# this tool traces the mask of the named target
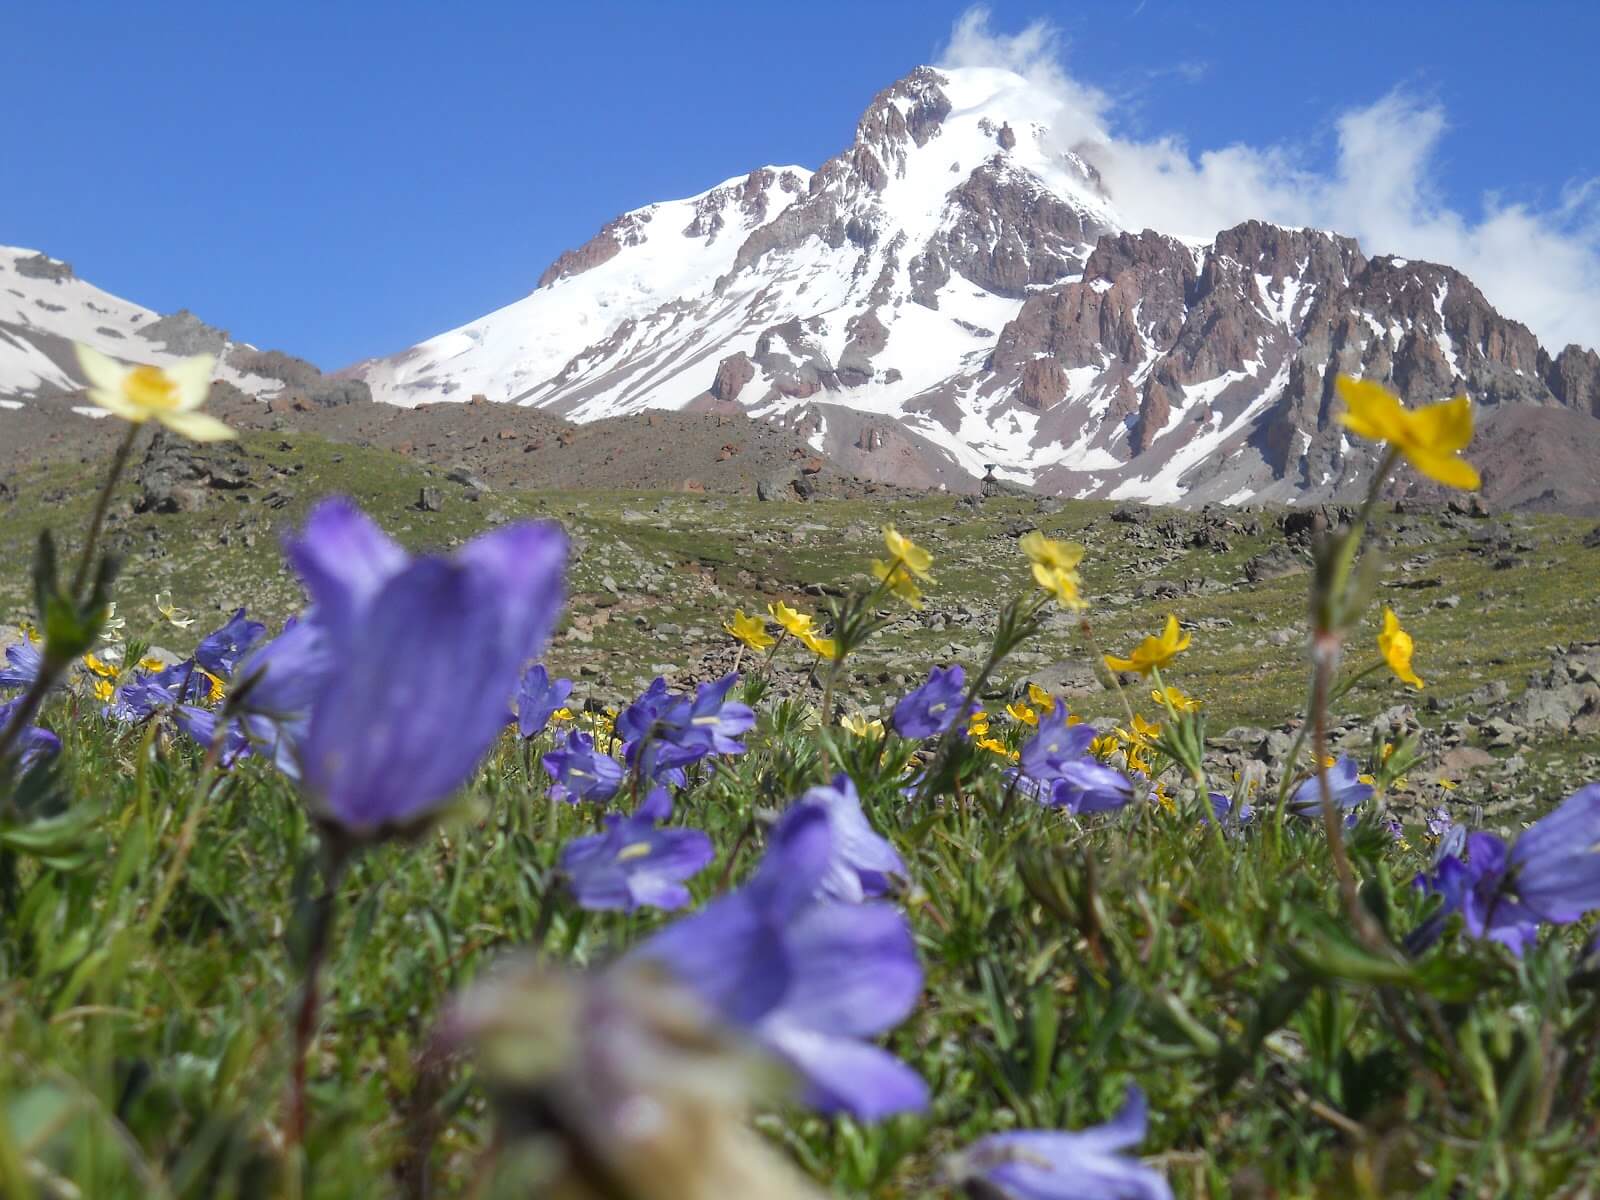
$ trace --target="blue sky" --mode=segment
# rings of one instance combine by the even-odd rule
[[[296,352],[328,368],[401,348],[526,294],[547,262],[615,214],[650,201],[688,194],[767,162],[816,165],[849,142],[855,119],[875,91],[947,48],[966,3],[473,3],[60,3],[8,6],[0,54],[8,101],[0,107],[0,242],[43,248],[104,288],[164,311],[186,306],[243,339]],[[1588,126],[1600,108],[1600,5],[1455,3],[1292,5],[1128,1],[996,3],[976,31],[977,53],[1019,58],[1093,93],[1107,131],[1135,146],[1175,137],[1189,154],[1232,145],[1248,151],[1196,169],[1243,173],[1284,212],[1362,225],[1354,234],[1473,254],[1491,299],[1548,335],[1583,329],[1588,316],[1539,319],[1518,307],[1567,313],[1600,297],[1595,196],[1572,191],[1600,175],[1600,144]],[[1389,134],[1341,148],[1341,115],[1378,105],[1398,89],[1401,106],[1384,112],[1424,143],[1408,162],[1388,162]],[[1376,198],[1399,172],[1410,173],[1396,207],[1416,210],[1394,228],[1352,206],[1369,157]],[[1565,292],[1543,295],[1509,263],[1525,244],[1562,261]],[[1528,215],[1543,240],[1506,240],[1484,227],[1486,194]],[[1322,171],[1343,172],[1336,199],[1315,183]]]

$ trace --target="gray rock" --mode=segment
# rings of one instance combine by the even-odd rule
[[[438,512],[443,510],[443,499],[440,490],[433,486],[424,486],[420,489],[417,508],[425,512]]]

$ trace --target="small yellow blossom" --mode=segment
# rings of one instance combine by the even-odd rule
[[[136,425],[153,419],[182,436],[201,442],[225,440],[236,436],[233,430],[216,418],[199,411],[209,393],[216,360],[211,354],[189,357],[165,369],[148,365],[123,365],[88,346],[77,343],[75,351],[80,366],[89,382],[88,397],[95,405]]]
[[[1136,713],[1132,715],[1130,729],[1117,728],[1116,733],[1131,746],[1146,746],[1152,744],[1161,732],[1161,724],[1148,721]]]
[[[856,737],[881,736],[885,727],[880,719],[869,720],[862,714],[848,714],[840,718],[839,724],[848,732]]]
[[[989,732],[988,714],[984,711],[978,710],[969,714],[968,733],[975,738],[980,738]]]
[[[1412,410],[1406,408],[1396,393],[1376,382],[1340,375],[1335,383],[1346,410],[1338,414],[1339,422],[1359,436],[1391,444],[1419,473],[1446,486],[1467,490],[1477,489],[1481,480],[1476,469],[1458,455],[1472,440],[1473,420],[1471,403],[1465,395]]]
[[[802,643],[809,649],[823,659],[832,660],[837,657],[837,644],[835,639],[821,636],[814,632],[808,630],[807,632],[797,635]]]
[[[1391,608],[1385,607],[1382,632],[1378,635],[1378,648],[1385,661],[1395,675],[1402,681],[1421,690],[1425,685],[1412,668],[1414,645],[1412,636],[1401,627],[1398,617]]]
[[[1191,637],[1188,633],[1181,633],[1177,617],[1168,614],[1163,632],[1159,637],[1147,636],[1132,652],[1128,658],[1119,658],[1109,655],[1105,656],[1105,663],[1112,671],[1135,671],[1147,675],[1154,669],[1164,666],[1190,645]]]
[[[1152,791],[1151,796],[1167,813],[1175,815],[1177,811],[1176,802],[1166,793],[1164,785],[1158,783]]]
[[[1049,692],[1030,682],[1027,686],[1028,703],[1040,712],[1047,714],[1053,712],[1056,706],[1056,700]]]
[[[883,527],[883,535],[886,548],[892,561],[901,563],[916,576],[926,581],[932,581],[928,571],[932,563],[932,555],[900,533],[892,525]]]
[[[147,672],[158,672],[164,669],[166,665],[161,659],[147,656],[138,661],[137,666],[139,669]]]
[[[1019,759],[1019,752],[1008,749],[1004,743],[994,738],[985,737],[974,741],[977,746],[1006,759],[1013,761]]]
[[[1156,703],[1169,705],[1175,712],[1189,712],[1198,710],[1201,706],[1201,701],[1187,695],[1175,687],[1167,687],[1163,689],[1153,689],[1151,693],[1152,698]]]
[[[115,687],[111,679],[97,678],[92,681],[91,688],[93,695],[102,702],[110,702],[113,698],[115,691]]]
[[[567,707],[562,707],[555,710],[550,717],[550,722],[555,723],[570,722],[574,720],[575,716],[572,710]]]
[[[1014,721],[1032,726],[1037,725],[1039,718],[1038,713],[1026,704],[1021,702],[1012,702],[1007,705],[1006,712]]]
[[[769,648],[775,644],[775,640],[766,630],[765,623],[756,615],[747,616],[740,610],[736,609],[732,617],[724,626],[726,632],[752,650],[759,651]]]
[[[1093,738],[1089,747],[1090,754],[1097,759],[1106,760],[1120,748],[1120,741],[1114,732]]]
[[[1438,787],[1446,791],[1454,791],[1458,787],[1457,783],[1451,780],[1442,777],[1437,780]]]
[[[778,623],[789,634],[803,640],[806,635],[813,632],[814,620],[810,615],[799,612],[781,601],[768,604],[769,613],[774,621]]]
[[[208,690],[204,700],[208,702],[214,702],[220,700],[226,691],[226,685],[222,679],[203,668],[197,668],[198,672],[208,683]]]
[[[117,668],[107,663],[91,652],[83,656],[83,665],[93,674],[104,679],[115,679],[119,673]]]
[[[922,608],[922,596],[906,565],[902,562],[887,563],[875,558],[871,563],[872,573],[880,582],[884,583],[893,594],[914,608]]]

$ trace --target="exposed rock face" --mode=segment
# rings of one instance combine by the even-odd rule
[[[274,350],[263,351],[250,348],[236,347],[227,356],[228,362],[242,372],[282,381],[287,386],[274,402],[281,401],[291,406],[300,400],[313,407],[330,407],[343,404],[371,402],[370,388],[360,379],[324,375],[317,367],[305,360]]]
[[[1544,374],[1545,382],[1557,400],[1568,407],[1600,417],[1600,355],[1593,350],[1570,344],[1548,366]]]
[[[735,401],[746,384],[754,378],[755,368],[746,354],[742,352],[724,358],[719,366],[710,391],[711,396],[720,401]]]
[[[30,256],[19,258],[15,262],[13,268],[18,274],[27,278],[46,280],[52,282],[61,282],[74,278],[73,268],[70,263],[53,259],[42,253],[38,253]]]
[[[200,354],[220,355],[229,340],[227,332],[208,325],[186,309],[143,325],[136,331],[138,336],[157,344],[170,353],[186,356]]]
[[[175,436],[162,429],[156,432],[136,473],[140,494],[135,506],[138,510],[158,513],[191,512],[204,508],[215,491],[231,491],[250,486],[249,464],[235,442],[200,445]]]
[[[378,398],[407,403],[479,391],[589,422],[650,407],[733,405],[796,432],[829,457],[863,456],[859,468],[896,481],[976,484],[991,461],[999,478],[1062,494],[1183,502],[1338,501],[1359,494],[1375,462],[1372,448],[1349,439],[1335,420],[1338,373],[1381,379],[1415,405],[1465,390],[1483,412],[1557,410],[1592,421],[1600,416],[1600,355],[1577,346],[1551,358],[1528,328],[1496,311],[1471,282],[1447,266],[1368,253],[1347,236],[1248,220],[1203,242],[1128,228],[1102,184],[1091,146],[1068,149],[1050,126],[1059,109],[1022,78],[997,69],[917,69],[871,99],[849,145],[814,171],[765,167],[693,197],[627,213],[553,265],[528,299],[410,353],[360,367]],[[1589,490],[1562,446],[1538,447],[1530,421],[1508,422],[1534,456],[1529,468],[1506,460],[1485,486],[1541,504],[1582,503]],[[1588,445],[1584,431],[1573,426],[1565,445]],[[1535,497],[1532,480],[1557,473]]]

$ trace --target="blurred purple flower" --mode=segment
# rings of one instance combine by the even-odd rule
[[[1347,756],[1341,756],[1326,771],[1330,793],[1335,807],[1343,809],[1355,807],[1373,795],[1375,788],[1359,779],[1360,771],[1356,762]],[[1288,802],[1288,811],[1299,816],[1315,818],[1320,815],[1322,803],[1318,774],[1313,774],[1295,789]]]
[[[325,641],[325,665],[311,690],[303,740],[298,749],[302,782],[320,814],[360,837],[412,823],[446,801],[471,773],[500,733],[524,663],[537,655],[560,610],[567,539],[554,524],[517,523],[479,536],[450,557],[410,557],[350,501],[334,498],[313,508],[301,533],[286,542],[285,554],[303,580],[314,606],[304,621],[315,623]],[[309,629],[289,647],[305,654],[317,640]],[[270,665],[259,686],[272,685]]]
[[[580,907],[587,909],[633,911],[643,906],[672,910],[688,905],[691,896],[683,882],[710,864],[716,854],[710,838],[699,830],[657,828],[671,817],[672,803],[666,788],[653,789],[634,815],[608,814],[605,833],[575,839],[563,847],[559,861]]]
[[[1049,806],[1064,808],[1075,814],[1109,811],[1125,806],[1132,797],[1132,783],[1123,773],[1086,757],[1062,762],[1057,769],[1057,777],[1050,785],[1049,799],[1043,802]]]
[[[746,1031],[789,1064],[805,1084],[804,1100],[821,1111],[846,1111],[867,1120],[927,1105],[927,1085],[904,1062],[863,1039],[893,1027],[908,1015],[922,992],[922,973],[909,927],[902,913],[882,902],[847,904],[817,896],[835,858],[829,813],[818,804],[802,804],[788,811],[773,830],[766,854],[754,876],[742,887],[658,932],[628,957],[663,965],[727,1022]]]
[[[819,886],[821,894],[837,900],[854,903],[888,894],[893,878],[905,879],[907,874],[904,861],[890,842],[875,831],[863,813],[856,788],[849,776],[842,773],[836,776],[831,786],[815,787],[802,794],[795,807],[808,805],[820,808],[827,814],[832,840],[831,859]]]
[[[1148,1125],[1145,1097],[1137,1088],[1130,1088],[1123,1108],[1108,1123],[1073,1133],[1025,1130],[994,1134],[977,1141],[957,1157],[954,1173],[959,1183],[981,1182],[985,1189],[980,1194],[1010,1200],[1171,1200],[1171,1191],[1162,1174],[1121,1152],[1144,1139]]]
[[[573,689],[573,680],[565,678],[552,680],[543,664],[535,664],[524,672],[518,688],[516,710],[519,736],[525,740],[536,736],[545,730],[553,714],[565,704]]]
[[[1408,938],[1408,947],[1417,952],[1436,940],[1450,914],[1460,910],[1470,935],[1502,942],[1518,956],[1535,941],[1538,923],[1567,924],[1600,907],[1600,784],[1590,784],[1572,795],[1562,805],[1527,829],[1508,850],[1504,841],[1492,833],[1473,833],[1466,838],[1466,861],[1452,855],[1442,858],[1432,875],[1419,875],[1413,883],[1425,892],[1442,896],[1441,907]]]
[[[1209,799],[1213,814],[1225,826],[1232,824],[1243,825],[1252,822],[1256,809],[1246,800],[1239,804],[1236,817],[1234,813],[1234,802],[1232,798],[1220,792],[1209,792]]]
[[[0,690],[23,689],[31,687],[37,678],[43,662],[42,650],[25,637],[19,641],[6,647],[5,656],[7,665],[0,669]]]
[[[245,608],[240,607],[225,624],[202,639],[196,648],[193,658],[201,667],[222,679],[231,679],[238,663],[266,634],[266,625],[247,619]]]
[[[946,668],[933,668],[927,681],[898,701],[893,711],[892,723],[899,736],[910,739],[921,739],[944,733],[962,716],[965,682],[964,669],[959,664]]]
[[[595,749],[592,735],[574,730],[560,740],[554,749],[542,756],[542,765],[553,781],[550,791],[551,798],[569,803],[584,801],[606,802],[615,795],[622,781],[624,773],[622,766],[609,756]]]
[[[38,726],[26,725],[21,728],[19,739],[13,743],[10,752],[17,756],[18,768],[25,774],[44,758],[52,757],[60,751],[61,743],[57,735]],[[17,705],[21,703],[21,699],[0,705],[0,730],[7,729]]]
[[[1083,759],[1096,736],[1095,728],[1084,721],[1068,726],[1068,714],[1064,704],[1058,704],[1054,710],[1039,719],[1036,733],[1020,748],[1018,763],[1022,772],[1030,778],[1043,782],[1052,781],[1062,777],[1063,768],[1069,763]]]
[[[660,677],[617,718],[617,733],[626,741],[625,760],[645,778],[658,782],[683,783],[682,768],[713,754],[742,754],[746,748],[737,738],[755,724],[755,713],[745,704],[725,700],[739,676],[733,672],[718,681],[700,685],[694,697],[669,691]]]

